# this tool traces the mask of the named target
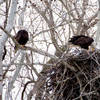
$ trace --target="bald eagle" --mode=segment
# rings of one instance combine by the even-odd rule
[[[68,41],[75,45],[77,45],[84,49],[87,49],[88,50],[90,45],[91,45],[94,40],[93,39],[93,38],[83,35],[76,35],[78,36],[74,36]]]
[[[16,35],[15,38],[17,42],[21,45],[25,46],[25,45],[29,39],[28,32],[25,30],[19,30]],[[15,48],[15,53],[18,49],[16,45],[15,44],[14,50]]]

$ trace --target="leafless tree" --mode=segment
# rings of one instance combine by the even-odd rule
[[[98,17],[100,12],[99,5],[99,0],[1,0],[0,3],[0,16],[1,20],[0,25],[0,100],[30,100],[30,99],[34,100],[35,96],[35,87],[34,89],[35,85],[40,75],[41,77],[40,71],[41,73],[42,69],[48,68],[52,65],[48,63],[46,63],[52,59],[56,60],[58,61],[62,54],[69,48],[68,43],[68,39],[73,35],[79,35],[81,34],[90,36],[94,38],[95,38],[97,44],[100,45],[99,39],[98,38],[100,37],[99,32],[99,20],[97,16],[98,14]],[[29,40],[24,49],[18,44],[19,45],[19,49],[16,54],[14,50],[14,45],[17,44],[16,39],[15,41],[14,36],[17,32],[17,31],[21,29],[25,29],[28,31],[29,35]],[[6,46],[7,52],[7,53],[4,60],[2,62],[2,58],[4,46]],[[95,28],[98,27],[98,30]],[[95,25],[97,24],[98,26]]]

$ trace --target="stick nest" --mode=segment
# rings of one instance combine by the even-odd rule
[[[84,50],[82,52],[77,55],[72,54],[68,53],[65,53],[62,57],[57,60],[54,60],[52,59],[47,63],[52,64],[50,67],[44,66],[44,68],[39,77],[37,82],[36,83],[35,87],[36,89],[36,100],[100,100],[100,51],[97,50],[93,52],[89,52]]]

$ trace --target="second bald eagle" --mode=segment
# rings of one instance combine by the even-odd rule
[[[19,30],[16,35],[15,38],[18,43],[23,46],[25,46],[25,45],[29,39],[29,36],[27,31],[25,30]],[[14,49],[15,49],[15,53],[16,52],[18,48],[17,47],[16,45]]]
[[[75,45],[81,46],[80,47],[88,50],[90,45],[91,45],[94,40],[93,39],[93,38],[83,35],[76,35],[78,36],[74,36],[68,41]]]

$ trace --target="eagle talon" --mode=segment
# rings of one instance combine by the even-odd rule
[[[20,45],[21,48],[25,48],[25,45]]]

